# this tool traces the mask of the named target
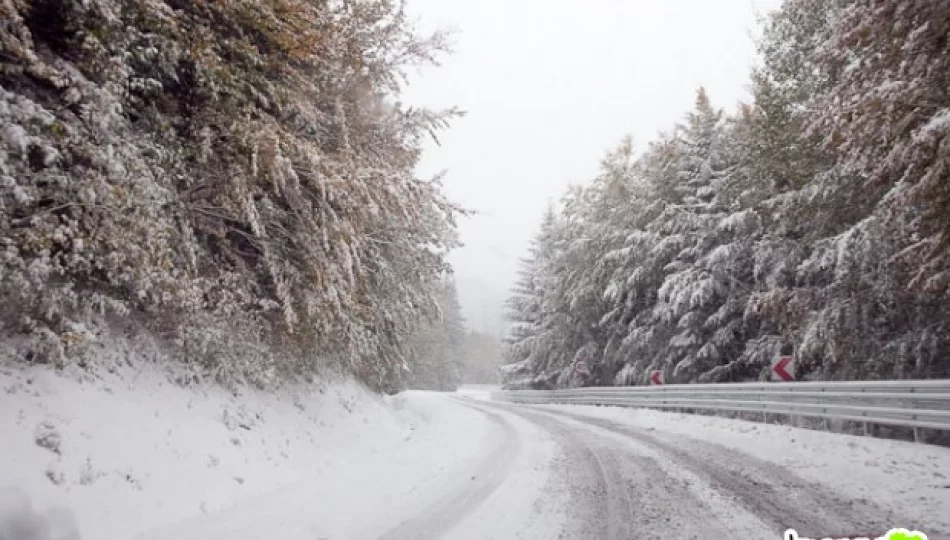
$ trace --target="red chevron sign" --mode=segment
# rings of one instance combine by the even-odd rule
[[[651,374],[650,379],[651,385],[663,385],[663,376],[662,371],[654,370]]]
[[[795,380],[794,373],[794,363],[792,356],[778,356],[772,366],[773,376],[783,381],[788,382]]]

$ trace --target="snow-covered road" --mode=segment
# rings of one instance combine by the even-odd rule
[[[897,526],[920,530],[933,539],[950,537],[950,484],[945,480],[950,452],[943,448],[714,418],[611,408],[546,406],[534,407],[496,403],[470,395],[454,398],[490,418],[504,438],[486,460],[485,482],[454,495],[451,515],[438,505],[418,515],[387,538],[534,538],[625,539],[641,537],[687,538],[779,538],[788,527],[807,537],[878,536]],[[532,514],[499,517],[492,532],[464,517],[481,513],[481,507],[493,499],[484,490],[491,484],[503,489],[518,478],[499,478],[507,466],[501,459],[516,459],[517,451],[529,452],[533,443],[554,441],[554,457],[546,468],[542,491],[522,494],[536,501]],[[447,527],[452,515],[456,526]],[[535,528],[540,520],[548,526]],[[500,521],[507,527],[496,530]]]
[[[918,528],[934,538],[949,538],[950,484],[908,497],[896,493],[922,478],[940,479],[950,463],[950,452],[940,448],[712,419],[714,429],[729,431],[729,424],[755,429],[761,439],[790,433],[810,445],[830,443],[825,456],[833,464],[854,451],[864,455],[864,462],[838,463],[839,471],[824,478],[809,473],[818,463],[782,461],[789,456],[801,460],[793,442],[779,459],[763,459],[755,449],[704,440],[702,429],[693,435],[624,421],[624,410],[581,407],[533,407],[496,403],[475,397],[416,393],[407,396],[407,405],[438,412],[417,439],[381,458],[406,473],[402,481],[394,482],[393,469],[370,462],[352,464],[377,478],[354,479],[338,498],[337,513],[348,518],[334,531],[328,524],[325,511],[307,507],[326,504],[328,492],[310,484],[292,498],[253,500],[224,515],[211,515],[169,532],[164,538],[372,538],[391,540],[456,539],[624,539],[650,537],[685,539],[720,538],[779,539],[788,527],[810,537],[879,535],[896,526]],[[870,455],[882,461],[895,479],[891,489],[875,490],[882,462],[867,459]],[[892,451],[911,453],[909,464],[917,473],[908,478]],[[698,423],[702,418],[663,414],[667,422]],[[430,474],[419,478],[420,459]],[[333,480],[323,477],[323,485],[333,487]],[[838,480],[851,475],[850,483]]]
[[[712,418],[590,407],[529,407],[479,401],[475,407],[489,415],[498,415],[513,426],[527,422],[553,439],[557,449],[540,500],[549,511],[558,507],[558,537],[512,522],[509,532],[496,538],[542,538],[625,539],[641,537],[680,538],[779,538],[788,527],[810,537],[880,535],[897,526],[919,529],[934,538],[950,538],[950,487],[944,476],[950,455],[946,449],[900,442],[869,439]],[[789,442],[784,451],[764,455],[755,438]],[[462,522],[448,537],[488,537],[478,533],[476,527]],[[824,463],[815,463],[814,445],[824,445]],[[530,446],[533,435],[516,429],[522,445]],[[421,529],[401,538],[431,538]],[[703,436],[718,430],[720,442],[712,442]],[[754,427],[756,435],[750,440],[742,436]],[[820,472],[825,464],[835,468],[834,472]]]
[[[162,419],[171,454],[141,431],[142,443],[127,450],[96,441],[112,441],[104,425],[82,424],[59,400],[15,401],[21,409],[6,424],[6,461],[0,475],[18,479],[40,508],[52,503],[73,511],[83,538],[102,540],[232,540],[489,539],[772,538],[779,540],[787,527],[811,537],[881,534],[896,526],[924,531],[931,540],[950,537],[950,448],[852,436],[718,418],[615,408],[514,405],[490,401],[486,389],[468,388],[455,394],[409,392],[384,399],[346,391],[353,403],[342,416],[335,406],[337,393],[325,393],[322,416],[255,397],[261,420],[256,425],[222,432],[245,434],[239,445],[231,434],[219,444],[217,410],[231,398],[211,396],[179,413],[135,412],[129,400],[129,424]],[[140,479],[131,489],[106,477],[70,476],[131,453],[152,459],[130,469]],[[57,455],[18,434],[45,417],[63,427]],[[65,477],[51,486],[40,467],[52,457]],[[121,394],[96,393],[84,386],[84,402],[121,399]],[[33,387],[64,390],[74,387],[53,378],[33,381]],[[222,456],[221,463],[204,466],[204,452]],[[127,433],[122,416],[107,427]],[[225,491],[225,481],[239,474],[244,479]]]
[[[943,523],[939,531],[887,502],[839,492],[827,485],[801,477],[792,469],[701,439],[667,433],[655,428],[644,429],[584,414],[592,412],[486,404],[486,410],[500,409],[529,420],[557,437],[560,457],[547,494],[560,493],[569,501],[563,537],[625,539],[646,536],[673,538],[780,538],[783,530],[794,527],[801,535],[817,537],[883,533],[892,527],[913,525],[931,531],[931,538],[943,537],[948,531]]]

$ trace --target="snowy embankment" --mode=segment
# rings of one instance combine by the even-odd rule
[[[178,538],[366,538],[380,535],[436,501],[442,492],[455,490],[447,473],[474,469],[497,433],[484,415],[440,397],[417,392],[382,398],[349,381],[284,389],[278,394],[245,389],[233,394],[217,386],[182,387],[168,382],[166,374],[152,365],[93,376],[79,369],[58,374],[47,368],[0,364],[0,538],[6,540],[14,527],[52,526],[53,530],[36,534],[35,538],[115,540]],[[30,517],[26,503],[37,513]]]

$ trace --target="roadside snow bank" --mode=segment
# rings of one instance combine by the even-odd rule
[[[444,396],[426,392],[408,392],[386,400],[408,428],[397,441],[381,440],[371,429],[357,440],[340,444],[321,453],[326,465],[300,475],[295,481],[275,490],[242,500],[223,512],[190,518],[138,537],[142,540],[206,540],[210,539],[251,540],[270,538],[285,540],[343,540],[376,539],[410,516],[420,513],[457,487],[453,480],[484,455],[482,444],[491,437],[491,427],[483,415],[454,403]]]
[[[461,424],[427,400],[376,396],[354,382],[294,387],[277,394],[244,389],[234,394],[213,385],[185,388],[169,383],[166,374],[148,363],[139,372],[126,367],[93,379],[80,370],[58,374],[46,368],[0,363],[0,538],[73,539],[83,539],[182,538],[190,536],[175,529],[179,522],[189,530],[219,526],[217,516],[252,499],[258,513],[268,506],[259,499],[269,500],[272,507],[281,508],[304,496],[319,530],[301,531],[301,537],[313,538],[327,528],[342,535],[368,526],[340,516],[349,503],[359,508],[359,496],[370,486],[380,485],[379,494],[398,496],[406,480],[434,467],[448,467],[450,461],[471,450],[471,438],[481,436],[478,418],[466,423],[469,432],[458,434],[456,448],[429,434]],[[292,537],[273,534],[273,523],[264,525],[262,530],[228,538]],[[420,441],[420,448],[406,450],[407,441]],[[14,526],[33,531],[16,536]],[[401,467],[387,478],[385,470]],[[317,484],[301,492],[302,484]],[[363,507],[371,515],[373,506]]]
[[[615,407],[548,405],[542,407],[598,418],[651,431],[658,435],[684,436],[716,444],[759,459],[775,463],[807,480],[825,485],[856,501],[869,500],[883,507],[899,509],[928,531],[950,531],[950,449],[931,445],[818,431],[708,416]]]

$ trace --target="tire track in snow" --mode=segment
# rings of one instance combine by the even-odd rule
[[[650,449],[628,443],[621,437],[596,427],[563,418],[544,411],[522,406],[493,403],[485,405],[522,417],[554,435],[564,453],[550,489],[568,493],[569,507],[564,509],[572,518],[561,538],[592,540],[597,539],[626,540],[654,535],[686,539],[730,537],[735,531],[735,505],[708,497],[696,487],[697,480],[689,474],[669,475],[669,468],[658,462]],[[753,538],[764,531],[763,526],[757,519],[751,524],[745,523],[745,532],[751,532]]]
[[[625,540],[637,537],[631,528],[634,523],[630,493],[622,478],[617,472],[620,467],[620,459],[605,448],[579,437],[565,424],[549,417],[512,409],[505,409],[539,426],[556,437],[564,453],[562,476],[563,486],[571,495],[571,506],[568,510],[578,525],[574,531],[569,531],[568,538],[579,538]]]
[[[501,441],[483,458],[471,480],[462,480],[457,491],[380,536],[379,540],[420,540],[441,538],[478,508],[507,478],[512,463],[521,450],[522,442],[517,430],[500,415],[462,400],[455,400],[458,404],[473,409],[486,416],[496,426],[497,438]]]
[[[858,500],[840,495],[826,486],[807,481],[776,464],[709,442],[682,436],[661,435],[608,420],[544,407],[545,412],[587,424],[628,437],[670,457],[705,480],[714,489],[729,494],[743,507],[777,530],[795,528],[802,536],[823,537],[829,534],[883,533],[896,523],[905,523],[892,511],[865,500]]]

